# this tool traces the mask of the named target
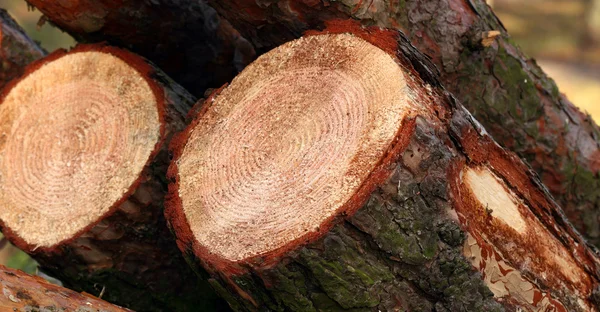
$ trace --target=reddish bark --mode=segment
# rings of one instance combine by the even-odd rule
[[[0,266],[0,284],[4,292],[0,297],[0,309],[3,311],[37,311],[41,309],[49,311],[91,311],[124,312],[129,310],[111,304],[91,295],[83,293],[78,293],[68,289],[49,283],[45,280],[39,277],[26,274],[24,272]]]

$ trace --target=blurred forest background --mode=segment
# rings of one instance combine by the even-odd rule
[[[531,57],[535,58],[548,75],[556,81],[560,89],[574,103],[590,114],[596,121],[600,123],[600,0],[488,0],[516,43]],[[48,52],[60,48],[69,48],[76,42],[69,36],[45,22],[40,13],[29,7],[24,0],[0,0],[0,7],[8,11],[34,40],[38,41]],[[1,238],[0,243],[0,263],[34,274],[38,273],[36,262]]]

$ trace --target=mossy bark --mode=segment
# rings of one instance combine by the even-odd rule
[[[4,292],[0,296],[0,309],[3,311],[64,311],[87,312],[95,311],[112,312],[125,312],[130,310],[116,306],[89,295],[80,294],[68,289],[49,283],[41,278],[28,275],[21,271],[15,270],[0,266],[0,284]]]
[[[412,0],[340,1],[217,1],[208,1],[222,16],[229,20],[261,53],[302,35],[306,30],[322,28],[329,20],[353,18],[364,24],[403,30],[419,50],[429,56],[440,71],[442,82],[484,126],[497,142],[516,153],[533,167],[564,210],[568,218],[585,237],[596,246],[600,246],[600,130],[591,118],[579,110],[560,93],[555,84],[532,59],[523,54],[510,38],[502,24],[483,0],[436,0],[432,1]],[[492,29],[501,33],[491,42],[484,44],[482,38]]]
[[[458,223],[445,214],[451,207],[445,173],[453,157],[452,150],[442,142],[450,137],[434,133],[426,120],[418,118],[412,145],[401,157],[411,157],[413,147],[421,149],[421,153],[429,153],[430,157],[420,160],[418,172],[412,172],[402,164],[398,164],[394,174],[370,196],[368,202],[353,216],[342,221],[317,241],[287,254],[274,267],[258,268],[250,273],[228,277],[229,281],[218,276],[210,281],[236,311],[504,311],[503,307],[495,301],[492,293],[462,253],[465,236]],[[239,295],[235,288],[243,290],[244,296]]]
[[[27,0],[27,2],[38,9],[54,24],[70,34],[78,41],[88,43],[106,41],[113,45],[129,49],[153,61],[164,71],[196,96],[201,96],[207,87],[218,87],[229,80],[250,61],[254,58],[254,49],[227,21],[220,19],[215,10],[201,1],[183,0],[157,0],[153,1],[139,0],[127,1],[99,0],[89,0],[73,2]]]
[[[228,311],[227,306],[216,294],[205,279],[200,279],[191,269],[178,249],[164,218],[164,198],[167,188],[166,171],[170,161],[167,147],[173,134],[184,127],[186,115],[195,102],[195,98],[149,62],[127,51],[101,44],[89,45],[80,45],[68,52],[60,50],[26,68],[28,72],[34,71],[45,63],[69,53],[87,52],[91,51],[109,53],[120,58],[141,73],[148,83],[160,89],[158,101],[163,101],[161,112],[164,121],[162,135],[153,155],[139,176],[139,185],[107,214],[71,239],[50,247],[39,248],[28,244],[9,228],[2,229],[5,236],[18,247],[31,255],[40,265],[41,270],[61,280],[66,287],[101,297],[106,300],[137,311]]]
[[[382,48],[393,46],[398,61],[405,70],[409,88],[416,91],[408,97],[423,109],[407,118],[388,157],[369,179],[381,179],[355,213],[338,212],[331,228],[321,228],[313,238],[273,252],[238,261],[229,261],[208,253],[193,239],[173,209],[179,209],[177,205],[169,206],[168,215],[179,228],[178,244],[183,251],[211,274],[209,281],[235,311],[527,311],[550,309],[558,311],[587,311],[599,308],[597,294],[600,263],[594,249],[590,249],[565,218],[535,174],[519,159],[496,144],[479,124],[441,85],[430,60],[419,53],[400,32],[391,44],[378,35],[379,28],[362,29],[350,23],[341,22],[326,29],[323,33],[354,33]],[[463,176],[475,168],[485,168],[497,176],[504,192],[513,194],[529,227],[539,229],[550,244],[537,248],[543,242],[531,242],[528,234],[519,234],[498,219],[496,213],[480,202],[474,202]],[[498,261],[503,264],[494,272],[503,278],[517,272],[517,291],[509,277],[501,283],[502,291],[497,291],[498,280],[489,281],[488,270]],[[577,282],[566,281],[570,273],[555,267],[556,259],[568,261],[568,267],[576,270]],[[467,251],[474,244],[486,249],[490,258],[469,256]],[[170,170],[173,185],[179,185],[177,170]]]
[[[24,31],[11,17],[5,10],[0,9],[0,89],[2,89],[8,82],[22,74],[24,67],[28,64],[45,56],[46,52],[27,36]]]

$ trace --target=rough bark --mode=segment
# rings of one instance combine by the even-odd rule
[[[73,53],[98,52],[110,54],[124,61],[141,73],[151,87],[157,99],[158,112],[161,116],[160,139],[136,182],[132,184],[120,200],[114,203],[110,210],[73,237],[52,246],[39,247],[28,243],[2,220],[2,231],[9,240],[37,260],[45,272],[60,279],[65,285],[73,289],[101,296],[106,300],[138,311],[175,311],[220,310],[223,306],[207,282],[197,278],[177,249],[172,235],[166,225],[163,214],[163,201],[166,190],[165,174],[170,159],[166,149],[173,134],[184,126],[184,117],[194,102],[194,98],[182,88],[144,59],[124,50],[103,45],[80,45],[69,52],[59,50],[27,67],[25,75],[19,80],[8,85],[0,99],[4,98],[14,86],[47,63]]]
[[[25,66],[34,61],[43,57],[46,53],[41,47],[27,36],[23,30],[10,16],[5,10],[0,9],[0,90],[11,80],[21,75]]]
[[[598,311],[598,275],[600,263],[594,250],[590,249],[569,223],[538,178],[517,156],[499,146],[455,98],[442,87],[430,61],[416,50],[402,34],[373,28],[363,29],[353,23],[339,22],[328,27],[326,33],[353,33],[392,54],[406,71],[412,101],[422,108],[406,118],[395,142],[384,159],[372,172],[347,210],[339,211],[317,231],[272,252],[233,262],[214,254],[194,238],[182,208],[178,190],[180,178],[176,164],[189,133],[198,119],[181,134],[173,146],[174,160],[169,170],[170,198],[167,203],[167,216],[177,235],[179,247],[212,275],[210,282],[235,310],[244,311],[580,311]],[[476,187],[497,185],[489,194],[508,193],[514,210],[502,217],[503,205],[482,202]],[[489,176],[492,181],[469,181],[469,176]],[[206,102],[210,106],[217,94]],[[521,221],[509,220],[518,215]]]
[[[590,117],[579,110],[560,93],[554,83],[533,60],[524,55],[512,41],[501,23],[483,0],[440,0],[432,1],[410,0],[406,1],[388,0],[362,1],[256,1],[252,0],[208,1],[221,15],[232,23],[259,51],[263,52],[299,36],[306,30],[322,28],[328,20],[354,18],[363,24],[403,30],[418,49],[430,57],[441,73],[441,81],[487,129],[497,142],[515,152],[535,169],[574,225],[591,243],[600,247],[600,160],[600,130]]]
[[[127,48],[151,60],[188,90],[198,96],[208,87],[217,87],[229,80],[254,57],[254,49],[227,21],[221,19],[212,8],[201,1],[181,0],[169,0],[149,1],[141,0],[127,1],[105,0],[89,0],[73,2],[30,0],[26,1],[39,9],[46,18],[81,42],[92,42],[107,41],[111,44]]]
[[[113,312],[124,312],[130,310],[119,307],[103,301],[96,297],[86,294],[81,294],[50,283],[39,277],[31,276],[20,271],[0,266],[0,283],[3,289],[3,294],[0,298],[0,309],[3,311],[66,311],[89,312],[94,311]]]
[[[366,25],[373,25],[404,30],[419,50],[430,56],[441,72],[442,82],[483,124],[497,141],[529,162],[541,177],[577,229],[594,245],[600,246],[600,186],[598,172],[600,166],[599,129],[589,116],[581,112],[559,92],[554,82],[546,76],[533,59],[526,57],[512,42],[503,26],[483,0],[398,1],[394,0],[362,1],[259,1],[249,0],[208,2],[226,19],[220,19],[209,6],[201,4],[191,6],[184,1],[162,1],[157,4],[138,1],[122,10],[115,10],[112,1],[84,2],[75,6],[62,7],[60,3],[29,0],[53,22],[80,40],[89,41],[106,40],[127,47],[155,61],[185,86],[200,95],[204,86],[215,86],[231,77],[233,70],[196,64],[230,64],[233,60],[239,70],[254,56],[253,47],[243,38],[248,38],[260,53],[302,35],[305,30],[323,27],[328,20],[339,18],[354,18]],[[196,76],[200,68],[224,74],[220,77]],[[229,21],[242,33],[242,37],[228,25]],[[205,46],[213,48],[206,54]],[[138,30],[132,35],[132,27]],[[174,42],[167,46],[163,42]]]

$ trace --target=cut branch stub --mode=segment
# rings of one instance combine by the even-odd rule
[[[126,51],[102,45],[81,45],[70,52],[58,51],[28,67],[24,76],[8,85],[0,99],[0,216],[3,233],[20,248],[30,253],[51,274],[61,279],[68,286],[94,294],[104,291],[104,298],[138,310],[185,310],[184,305],[211,305],[215,302],[207,286],[197,281],[174,246],[162,215],[165,187],[162,183],[168,162],[166,147],[173,133],[183,127],[183,117],[193,103],[193,98],[141,58]]]
[[[535,177],[518,158],[500,148],[456,101],[441,87],[426,58],[413,48],[404,36],[394,31],[362,27],[353,22],[340,22],[326,30],[283,45],[256,59],[227,87],[212,95],[191,125],[172,142],[174,158],[168,173],[170,181],[166,215],[178,238],[178,246],[210,271],[212,285],[236,310],[350,310],[355,309],[481,311],[517,310],[596,311],[598,259],[563,217],[561,211]]]

